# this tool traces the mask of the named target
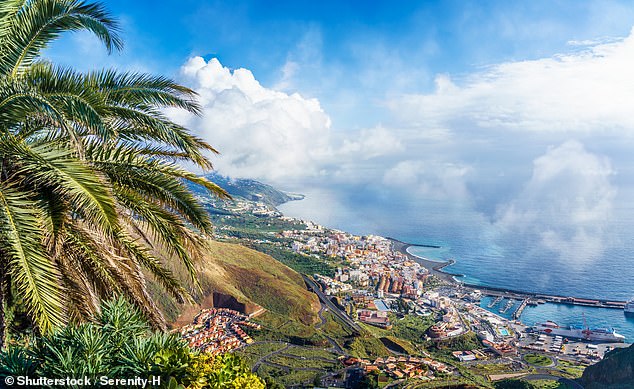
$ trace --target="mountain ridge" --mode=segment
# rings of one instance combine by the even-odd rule
[[[216,173],[211,173],[204,176],[227,191],[233,198],[240,198],[249,201],[261,202],[274,207],[290,201],[300,200],[304,198],[304,195],[282,191],[270,185],[253,179],[237,178],[233,178]],[[199,188],[192,188],[199,193]]]

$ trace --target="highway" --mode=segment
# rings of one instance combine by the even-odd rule
[[[359,334],[363,332],[362,328],[356,323],[344,312],[337,307],[322,291],[318,284],[312,279],[306,275],[302,275],[306,284],[308,289],[315,293],[319,298],[322,303],[329,308],[331,312],[342,320],[350,329]]]

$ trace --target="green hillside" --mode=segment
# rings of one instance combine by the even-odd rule
[[[207,254],[197,265],[203,292],[203,296],[197,296],[197,305],[185,305],[179,304],[155,286],[151,288],[155,298],[169,322],[177,326],[188,322],[200,309],[212,306],[214,292],[226,302],[234,298],[236,302],[245,305],[249,313],[257,310],[261,307],[273,313],[310,325],[318,321],[319,302],[317,296],[306,289],[302,278],[298,273],[267,255],[240,245],[213,241],[209,241]],[[178,274],[182,269],[175,269]]]
[[[586,368],[581,379],[582,383],[586,389],[597,389],[601,388],[608,389],[622,389],[634,387],[634,345],[627,348],[618,348],[608,353],[603,360]]]

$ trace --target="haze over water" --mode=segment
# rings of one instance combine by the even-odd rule
[[[456,259],[455,265],[445,268],[449,272],[464,274],[464,282],[536,292],[578,297],[627,300],[634,296],[634,250],[629,232],[634,224],[631,209],[627,204],[616,208],[606,238],[610,241],[602,255],[584,262],[560,258],[557,252],[546,249],[528,236],[517,233],[510,237],[500,237],[499,231],[480,214],[463,205],[450,202],[424,200],[407,202],[378,200],[373,198],[361,199],[358,194],[352,199],[345,193],[317,188],[308,192],[305,200],[292,202],[280,206],[280,210],[286,215],[315,221],[326,226],[360,234],[374,234],[391,237],[411,243],[438,245],[441,249],[410,247],[412,254],[435,260]],[[627,337],[627,342],[634,342],[634,319],[626,318],[622,310],[602,309],[545,304],[534,308],[528,307],[521,318],[529,326],[539,321],[552,320],[562,324],[582,324],[584,313],[590,327],[612,327]],[[492,310],[497,313],[498,306]]]

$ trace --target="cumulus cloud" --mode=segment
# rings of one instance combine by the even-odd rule
[[[583,145],[576,141],[568,141],[558,147],[550,149],[543,155],[534,160],[532,176],[516,199],[501,207],[496,224],[505,239],[513,239],[519,235],[534,239],[535,243],[557,254],[561,260],[581,264],[600,257],[606,244],[606,229],[609,224],[616,190],[609,179],[614,173],[609,160],[586,151]]]
[[[437,75],[435,92],[431,94],[414,94],[389,102],[389,106],[401,120],[438,126],[450,124],[457,126],[467,124],[472,128],[496,128],[538,132],[563,131],[567,132],[634,131],[634,117],[631,113],[631,103],[634,99],[634,85],[631,81],[631,73],[634,66],[634,30],[629,37],[612,42],[597,44],[584,50],[542,59],[501,63],[456,81],[447,75]]]
[[[357,163],[381,156],[402,151],[403,147],[398,137],[391,131],[381,126],[347,132],[344,136],[332,134],[331,120],[317,99],[304,97],[298,93],[290,94],[262,86],[255,78],[251,71],[243,68],[232,70],[222,65],[216,58],[206,61],[199,56],[188,60],[181,69],[186,84],[198,92],[203,111],[202,117],[195,117],[181,111],[169,111],[169,115],[175,120],[186,125],[208,141],[222,153],[215,161],[216,168],[224,174],[235,177],[250,177],[280,182],[285,180],[304,179],[322,175],[345,176],[344,171],[352,171]],[[282,70],[290,77],[294,70],[287,64]]]
[[[182,73],[186,80],[199,94],[199,100],[203,107],[202,118],[188,117],[187,124],[222,152],[222,156],[216,160],[216,167],[225,174],[237,177],[254,177],[274,179],[283,177],[309,176],[317,173],[319,162],[329,150],[331,120],[321,107],[318,100],[305,98],[296,93],[288,94],[263,87],[249,70],[241,68],[232,71],[214,58],[207,62],[202,57],[193,57],[182,66]]]

